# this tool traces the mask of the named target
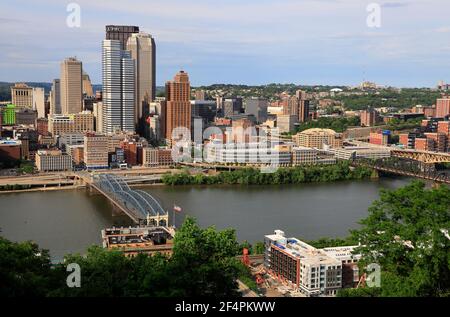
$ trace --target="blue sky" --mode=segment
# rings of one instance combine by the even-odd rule
[[[67,56],[78,56],[94,83],[101,83],[101,44],[106,24],[134,24],[154,36],[157,44],[157,84],[161,85],[180,69],[187,70],[193,85],[220,83],[249,84],[281,83],[347,85],[356,85],[364,79],[387,85],[403,87],[435,86],[438,80],[450,81],[450,21],[448,17],[450,1],[446,0],[216,0],[73,0],[0,0],[0,81],[49,81],[59,77],[59,62]],[[69,28],[66,24],[67,14],[66,7],[71,1],[81,6],[81,28]],[[381,4],[381,28],[369,28],[365,22],[369,13],[365,10],[370,3]]]

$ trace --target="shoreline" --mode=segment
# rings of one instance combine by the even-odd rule
[[[56,186],[42,187],[27,189],[10,190],[6,190],[0,191],[0,195],[3,194],[25,193],[30,192],[44,192],[48,191],[67,190],[75,190],[83,188],[86,188],[86,185],[72,185],[68,186],[60,186],[62,187]]]

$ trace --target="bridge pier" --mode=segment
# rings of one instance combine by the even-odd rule
[[[378,170],[377,169],[373,169],[370,178],[376,180],[380,178],[380,174]]]

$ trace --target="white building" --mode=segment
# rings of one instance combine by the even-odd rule
[[[291,152],[276,150],[273,145],[267,142],[235,143],[228,143],[224,144],[220,142],[214,142],[214,141],[206,145],[206,161],[210,163],[231,164],[267,165],[289,166],[291,163]]]
[[[355,264],[360,258],[360,256],[352,253],[357,246],[354,246],[318,249],[302,241],[295,238],[286,238],[283,231],[276,230],[274,234],[265,236],[265,247],[264,264],[269,273],[291,287],[301,292],[307,296],[332,296],[336,295],[338,290],[344,286],[353,285],[359,279],[359,272]]]
[[[375,147],[350,146],[349,146],[348,147],[338,148],[332,148],[327,151],[333,153],[337,159],[345,160],[349,160],[361,158],[368,159],[376,159],[391,158],[391,152],[389,148]]]
[[[129,51],[123,51],[121,48],[121,42],[117,40],[104,40],[102,48],[103,99],[103,133],[112,133],[118,130],[122,131],[135,132],[135,61],[132,59]]]

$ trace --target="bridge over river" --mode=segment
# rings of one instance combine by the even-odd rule
[[[168,213],[162,206],[154,196],[142,190],[131,189],[129,185],[125,179],[117,175],[107,174],[99,174],[93,176],[90,186],[106,197],[109,200],[117,207],[131,218],[135,223],[140,224],[144,222],[149,225],[167,226],[169,223]]]

